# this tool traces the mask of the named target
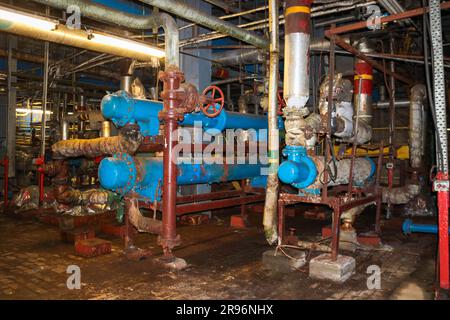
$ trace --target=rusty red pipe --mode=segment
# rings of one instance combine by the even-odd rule
[[[180,244],[180,237],[176,232],[176,221],[177,175],[177,169],[174,149],[177,143],[175,133],[175,131],[178,127],[178,121],[182,119],[183,115],[179,110],[184,98],[180,91],[181,83],[184,79],[183,73],[175,66],[169,66],[165,71],[160,73],[159,77],[164,83],[162,95],[164,107],[159,116],[164,122],[164,135],[163,170],[164,174],[163,183],[162,216],[162,231],[158,243],[162,246],[165,258],[169,260],[173,260],[172,249],[176,246]]]

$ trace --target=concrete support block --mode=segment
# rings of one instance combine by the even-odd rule
[[[329,280],[334,281],[332,282],[342,283],[349,279],[355,272],[356,264],[355,259],[352,257],[342,255],[338,255],[336,262],[331,260],[331,254],[325,253],[311,259],[309,266],[309,273],[310,277],[318,279]]]
[[[306,264],[306,255],[304,251],[296,250],[295,249],[283,248],[286,253],[294,259],[288,257],[279,250],[276,254],[274,250],[269,250],[263,253],[262,261],[264,268],[268,269],[275,272],[283,273],[287,273],[300,268]]]

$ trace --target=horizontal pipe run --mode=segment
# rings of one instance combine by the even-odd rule
[[[379,102],[374,102],[373,105],[374,109],[388,109],[389,107],[390,102],[388,101],[377,101]],[[408,107],[409,109],[410,101],[408,100],[397,100],[395,101],[395,105],[396,109],[398,107],[403,108]]]
[[[230,207],[232,207],[264,201],[265,195],[263,194],[254,195],[242,196],[233,198],[216,200],[201,203],[187,204],[177,205],[176,210],[177,215],[181,215],[189,213],[200,212]]]
[[[93,51],[105,53],[124,57],[137,59],[143,61],[152,61],[155,57],[149,54],[137,50],[133,50],[125,46],[120,46],[116,44],[102,41],[102,37],[106,36],[116,39],[113,41],[128,41],[128,40],[112,36],[97,31],[92,37],[86,30],[69,29],[63,24],[54,23],[56,27],[53,31],[49,28],[34,27],[29,24],[18,21],[13,22],[5,20],[0,20],[2,22],[0,25],[0,31],[11,33],[17,35],[65,45],[77,47]],[[158,53],[162,49],[138,42],[135,42],[140,45],[144,45],[149,48],[155,49]]]
[[[100,184],[106,189],[115,191],[122,194],[126,194],[132,191],[137,193],[150,201],[159,200],[161,195],[161,184],[163,180],[163,159],[159,157],[132,157],[126,154],[117,154],[112,158],[106,158],[101,161],[99,168],[99,176]],[[182,163],[177,165],[177,185],[183,185],[215,183],[259,177],[263,166],[260,164],[220,164],[214,163],[192,164],[186,164]]]
[[[156,7],[185,19],[192,21],[198,24],[225,34],[247,43],[251,44],[259,48],[267,49],[269,46],[269,42],[267,39],[252,32],[238,27],[231,23],[219,19],[205,12],[199,11],[191,6],[179,1],[153,0],[139,0],[142,2]]]
[[[379,21],[380,25],[386,23],[418,16],[423,15],[424,13],[430,11],[428,7],[424,9],[423,7],[415,9],[409,10],[398,14],[388,15],[390,16],[381,17]],[[349,32],[363,29],[367,28],[367,21],[362,21],[356,23],[333,28],[330,29],[325,32],[326,36],[336,35]],[[443,2],[440,6],[441,10],[450,9],[450,2]]]
[[[145,136],[158,134],[160,123],[158,116],[163,107],[162,102],[134,98],[123,90],[115,93],[107,95],[102,99],[101,106],[102,114],[106,119],[110,119],[118,126],[123,126],[130,123],[137,123],[140,127],[141,133]],[[214,130],[221,132],[227,129],[253,129],[257,130],[262,129],[267,129],[267,117],[248,114],[244,114],[223,110],[217,117],[213,118],[208,117],[202,113],[192,113],[184,115],[184,120],[179,123],[183,126],[194,126],[195,122],[199,122],[204,129]]]
[[[412,220],[408,219],[406,219],[403,224],[402,226],[402,230],[404,234],[419,233],[424,233],[437,234],[438,232],[438,226],[436,225],[422,224],[414,224]],[[449,235],[450,233],[450,228],[449,230]]]
[[[218,116],[214,118],[210,118],[206,116],[202,113],[194,113],[186,114],[183,121],[179,125],[186,126],[194,126],[196,122],[201,124],[204,129],[212,129],[216,131],[221,132],[227,129],[241,129],[245,130],[252,129],[256,130],[263,129],[267,129],[268,124],[266,116],[261,116],[249,114],[244,114],[237,112],[232,112],[223,110]]]
[[[142,30],[145,29],[150,29],[155,26],[159,26],[159,21],[157,16],[151,15],[143,15],[141,16],[112,9],[111,7],[85,0],[31,0],[38,3],[65,11],[71,5],[77,6],[80,10],[81,15],[90,19],[98,21],[102,21],[113,24],[129,28]]]

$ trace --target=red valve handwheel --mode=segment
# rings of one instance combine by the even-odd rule
[[[204,89],[202,94],[205,99],[205,102],[200,104],[201,109],[204,114],[208,117],[212,118],[218,116],[222,110],[224,106],[224,95],[222,91],[219,87],[215,86],[210,86]],[[219,97],[214,97],[218,91]],[[210,94],[212,95],[209,98],[208,95]]]

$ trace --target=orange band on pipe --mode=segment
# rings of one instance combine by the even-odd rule
[[[360,80],[358,79],[369,80],[373,80],[373,76],[369,74],[363,74],[359,75],[355,75],[354,77],[354,80]]]
[[[309,7],[305,6],[293,6],[288,8],[287,8],[285,12],[285,16],[290,15],[288,14],[299,13],[304,13],[309,14],[311,13],[311,9]]]

